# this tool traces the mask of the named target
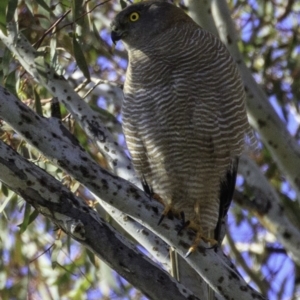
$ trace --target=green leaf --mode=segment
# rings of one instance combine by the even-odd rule
[[[8,3],[7,11],[6,16],[6,22],[9,22],[13,20],[11,19],[13,19],[16,8],[17,8],[18,0],[9,0]]]
[[[73,36],[73,48],[75,59],[78,65],[78,66],[83,73],[86,78],[90,81],[90,75],[87,63],[86,62],[82,49],[75,36],[75,33]]]
[[[54,269],[58,265],[57,260],[59,254],[60,254],[62,247],[62,241],[60,240],[55,240],[53,247],[53,251],[51,253],[51,258],[52,268]]]
[[[50,12],[52,12],[52,9],[46,4],[44,0],[36,0],[37,3],[47,11]]]
[[[9,0],[3,0],[1,1],[0,2],[0,27],[5,33],[6,31],[6,16],[4,12],[6,11],[6,8],[8,4]]]
[[[5,197],[6,196],[7,197],[9,193],[9,190],[6,185],[2,184],[1,186],[1,190]]]
[[[3,57],[2,66],[4,78],[7,74],[9,74],[10,69],[10,65],[12,57],[11,51],[7,48],[4,48],[3,55]]]
[[[89,258],[89,259],[94,266],[98,266],[96,265],[95,254],[93,252],[88,249],[84,249],[86,250],[86,253]]]
[[[80,24],[81,24],[82,21],[80,17],[83,15],[83,0],[74,0],[72,1],[72,5],[73,21]]]
[[[15,71],[13,71],[9,73],[8,76],[6,76],[5,80],[4,85],[9,91],[15,95],[17,95],[16,88],[16,80]]]
[[[124,0],[120,0],[120,4],[122,9],[123,9],[127,7],[127,4]]]
[[[35,104],[36,112],[41,116],[43,116],[42,106],[41,104],[41,100],[39,94],[34,87],[33,91],[34,89],[34,96]]]
[[[20,234],[22,234],[27,228],[29,224],[30,216],[31,205],[30,204],[26,202],[25,206],[24,217],[22,224],[19,225],[20,229]]]
[[[34,209],[34,211],[30,214],[28,224],[27,226],[31,224],[37,217],[39,214],[38,210]]]

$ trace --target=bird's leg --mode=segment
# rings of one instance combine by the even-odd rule
[[[143,176],[142,175],[141,182],[144,191],[149,197],[150,199],[154,199],[159,202],[165,207],[163,212],[158,222],[158,225],[160,225],[166,215],[167,215],[172,211],[171,209],[171,205],[167,205],[167,207],[164,202],[160,196],[158,194],[154,193],[152,188],[147,182],[145,177]]]
[[[166,205],[164,204],[166,203],[160,202],[164,205],[165,205],[163,212],[158,222],[158,225],[160,225],[164,218],[166,216],[170,213],[172,212],[172,208],[170,204]]]
[[[181,211],[180,214],[181,221],[181,225],[177,232],[178,235],[183,229],[184,229],[188,227],[190,223],[190,221],[185,221],[185,216],[184,211]]]
[[[213,246],[208,248],[209,249],[216,247],[217,244],[218,246],[218,242],[215,239],[207,237],[202,234],[202,230],[199,226],[196,232],[196,236],[191,246],[185,256],[186,257],[187,257],[193,252],[196,250],[201,240],[202,240],[207,243],[208,243]]]
[[[209,231],[208,230],[206,234],[204,234],[201,224],[201,221],[200,222],[190,221],[189,223],[185,222],[187,224],[186,227],[188,227],[192,229],[196,232],[196,235],[193,241],[193,242],[185,256],[186,257],[187,257],[193,252],[197,249],[198,246],[202,239],[205,243],[207,243],[213,246],[213,247],[219,243],[215,240],[216,239],[211,238],[211,232]],[[201,220],[200,214],[200,206],[198,206],[197,209],[197,219],[200,220]]]

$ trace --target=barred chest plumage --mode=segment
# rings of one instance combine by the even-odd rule
[[[145,177],[147,181],[160,196],[166,205],[170,205],[175,212],[184,211],[186,218],[201,227],[205,233],[214,229],[218,220],[220,184],[232,162],[232,158],[240,154],[243,148],[244,132],[243,127],[247,126],[247,122],[243,100],[243,88],[236,68],[223,45],[209,34],[199,29],[193,32],[193,38],[183,40],[175,50],[165,51],[161,48],[150,47],[144,50],[129,50],[129,63],[124,91],[125,98],[123,105],[123,126],[127,144],[131,154],[133,163],[138,174]],[[167,44],[165,48],[170,49],[171,45]]]

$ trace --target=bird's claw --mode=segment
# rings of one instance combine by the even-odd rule
[[[153,193],[154,195],[152,187],[150,186],[146,180],[146,179],[143,174],[141,181],[142,186],[144,191],[147,195],[150,198],[148,199],[152,199]]]
[[[195,251],[196,250],[192,247],[190,247],[188,251],[185,255],[184,258],[187,258],[191,253]]]
[[[181,225],[177,232],[178,235],[183,229],[184,229],[188,227],[190,223],[190,221],[185,221],[185,215],[183,211],[180,212],[181,221]]]

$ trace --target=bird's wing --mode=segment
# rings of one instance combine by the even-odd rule
[[[215,229],[214,236],[214,237],[220,244],[222,239],[221,234],[221,229],[225,216],[226,216],[230,206],[232,200],[235,187],[237,172],[239,159],[240,158],[236,157],[232,159],[232,162],[229,168],[226,173],[225,177],[221,180],[220,185],[221,185],[220,190],[220,194],[219,215],[217,225]]]

